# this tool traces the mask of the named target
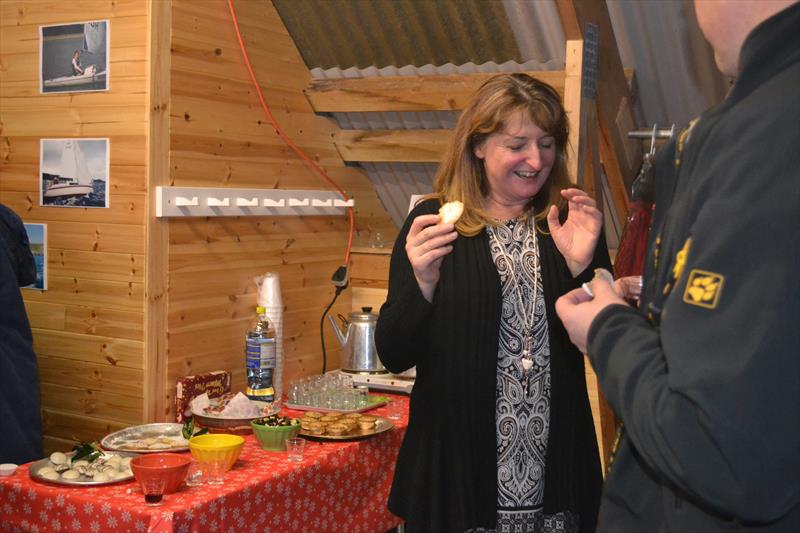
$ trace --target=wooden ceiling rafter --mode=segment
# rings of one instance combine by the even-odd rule
[[[466,104],[480,85],[496,73],[390,77],[372,77],[352,79],[320,80],[313,82],[304,92],[316,113],[353,112],[420,112],[461,110]],[[435,163],[440,161],[446,147],[449,131],[445,129],[409,129],[343,130],[337,128],[333,138],[343,160],[349,162],[422,162]],[[530,71],[529,74],[550,84],[564,97],[568,71]],[[633,70],[627,70],[625,75],[631,87],[635,86]],[[576,139],[572,139],[573,146],[577,145]]]
[[[412,112],[461,110],[482,83],[498,73],[474,73],[466,74],[417,76],[377,77],[314,80],[304,92],[316,113],[351,112]],[[550,70],[548,71],[528,71],[527,73],[551,85],[563,96],[566,74],[564,70]],[[635,83],[634,71],[627,68],[624,72],[627,85],[633,90]]]

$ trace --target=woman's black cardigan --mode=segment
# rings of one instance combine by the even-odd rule
[[[495,528],[497,507],[495,402],[499,323],[502,297],[499,276],[491,256],[486,231],[472,237],[458,236],[452,252],[445,257],[432,304],[422,297],[404,247],[411,221],[418,215],[438,212],[438,200],[427,200],[414,208],[398,236],[391,259],[388,297],[381,309],[376,332],[376,344],[382,362],[390,371],[399,372],[416,365],[416,379],[410,402],[410,423],[399,453],[388,504],[391,511],[405,520],[407,532],[461,532],[474,527]],[[550,340],[551,403],[544,500],[545,513],[572,511],[580,515],[582,533],[594,531],[601,481],[598,452],[585,381],[583,354],[571,343],[555,312],[554,303],[557,297],[591,279],[594,267],[610,267],[604,240],[599,241],[594,263],[574,279],[549,235],[539,234],[540,258]]]

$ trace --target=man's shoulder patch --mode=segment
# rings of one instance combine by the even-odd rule
[[[710,309],[713,309],[717,307],[724,282],[724,276],[711,272],[705,271],[698,269],[692,269],[689,275],[683,297],[683,301],[690,304]]]

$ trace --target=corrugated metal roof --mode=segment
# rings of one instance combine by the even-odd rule
[[[272,0],[315,79],[379,76],[401,76],[564,69],[565,39],[554,0]],[[635,112],[639,127],[682,125],[722,98],[728,86],[715,67],[713,56],[698,29],[691,0],[606,0],[623,65],[636,71],[638,100]],[[408,209],[408,194],[429,192],[436,166],[415,164],[363,164],[388,212],[399,225]],[[343,129],[437,129],[451,126],[458,117],[454,113],[336,113],[335,118]]]
[[[506,30],[509,25],[502,2],[481,0],[274,0],[273,2],[308,66],[312,68],[357,67],[400,65],[414,65],[475,62],[483,63],[499,58],[520,60],[520,53],[513,34]]]

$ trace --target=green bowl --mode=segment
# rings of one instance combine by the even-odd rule
[[[254,420],[251,424],[252,429],[262,449],[272,451],[285,451],[285,441],[290,438],[296,437],[301,428],[298,420],[296,424],[285,426],[270,426],[258,424]]]

